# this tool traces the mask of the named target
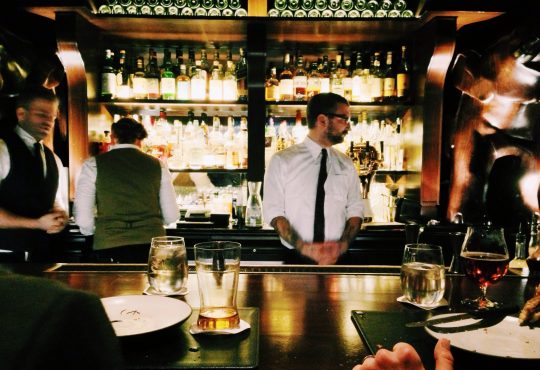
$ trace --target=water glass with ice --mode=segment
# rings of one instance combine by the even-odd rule
[[[181,294],[187,290],[188,272],[187,256],[184,238],[175,236],[162,236],[152,238],[148,261],[148,268],[147,273],[150,286],[156,294]]]
[[[430,244],[416,244],[406,244],[403,257],[401,269],[401,285],[403,294],[406,300],[412,303],[428,306],[436,305],[444,296],[445,288],[445,269],[443,260],[442,247]]]

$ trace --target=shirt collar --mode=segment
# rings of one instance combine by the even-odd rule
[[[110,149],[110,150],[119,149],[130,148],[140,150],[140,149],[141,148],[134,144],[127,144],[123,143],[125,144],[116,144],[111,146]]]
[[[41,142],[42,141],[38,141],[31,135],[26,131],[19,125],[17,124],[14,129],[15,133],[19,136],[28,148],[32,149],[34,145],[37,142]]]
[[[304,139],[304,144],[305,144],[308,150],[314,159],[318,157],[320,154],[322,149],[326,149],[320,145],[313,140],[308,136]],[[329,154],[329,148],[325,148],[327,149],[327,153]]]

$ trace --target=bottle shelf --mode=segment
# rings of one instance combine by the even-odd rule
[[[358,103],[350,102],[350,111],[355,115],[363,111],[367,111],[371,113],[377,113],[391,115],[403,116],[414,104],[412,103]],[[266,101],[267,113],[277,116],[294,117],[297,110],[305,111],[308,102],[291,101],[273,102]]]
[[[197,115],[203,112],[210,116],[239,116],[247,114],[247,102],[221,102],[199,101],[188,101],[166,100],[158,100],[100,100],[97,103],[106,107],[111,114],[128,114],[126,113],[158,116],[160,111],[165,111],[169,117],[180,116],[187,116],[189,111],[193,111]]]

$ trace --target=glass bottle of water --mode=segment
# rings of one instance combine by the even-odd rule
[[[262,202],[260,192],[262,182],[260,181],[255,182],[251,181],[248,184],[248,188],[249,194],[246,207],[246,227],[255,228],[259,228],[263,226],[262,207]]]

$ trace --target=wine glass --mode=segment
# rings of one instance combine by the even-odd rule
[[[481,290],[481,296],[475,299],[464,299],[462,303],[475,309],[479,309],[484,310],[497,308],[500,304],[496,302],[489,300],[486,295],[488,286],[497,282],[507,273],[509,264],[509,255],[502,228],[496,228],[488,224],[468,227],[467,232],[462,247],[460,255],[466,275],[477,283]]]

